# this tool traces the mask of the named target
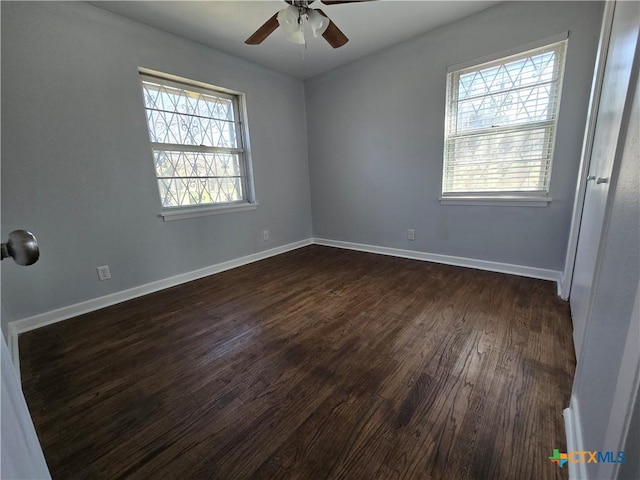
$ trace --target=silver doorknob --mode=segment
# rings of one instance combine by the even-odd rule
[[[598,177],[596,181],[596,184],[601,184],[608,183],[609,179],[610,178],[604,177]]]
[[[588,175],[586,179],[587,181],[591,181],[596,179],[596,176],[594,175]]]
[[[7,243],[0,244],[0,261],[8,257],[12,257],[17,264],[25,266],[34,264],[39,258],[39,249],[38,242],[34,234],[25,230],[15,230],[10,233]]]

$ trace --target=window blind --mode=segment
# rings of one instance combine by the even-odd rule
[[[443,195],[498,193],[513,194],[519,193],[547,195],[549,187],[566,47],[566,40],[479,65],[448,73],[443,179]]]

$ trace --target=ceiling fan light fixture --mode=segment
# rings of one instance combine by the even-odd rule
[[[299,29],[292,32],[286,32],[286,39],[290,42],[303,45],[306,44],[303,30],[300,27]]]
[[[292,6],[288,6],[288,7],[278,12],[277,19],[279,24],[287,34],[287,38],[291,34],[293,34],[300,29],[299,21],[300,17],[299,11],[296,7]]]
[[[321,9],[313,9],[308,6],[316,0],[284,0],[290,5],[275,13],[244,42],[249,45],[259,45],[280,26],[283,30],[287,41],[306,46],[305,31],[307,25],[315,37],[321,36],[335,49],[341,47],[350,40]],[[346,3],[371,1],[373,0],[320,0],[327,5]]]
[[[313,33],[314,37],[318,38],[326,31],[329,25],[330,20],[315,10],[310,10],[307,15],[308,21]]]

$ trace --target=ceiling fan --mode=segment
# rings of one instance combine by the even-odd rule
[[[285,32],[288,40],[294,43],[305,44],[304,29],[305,23],[310,27],[315,37],[321,36],[334,48],[338,48],[347,43],[349,39],[321,9],[309,8],[316,0],[284,0],[289,6],[273,15],[244,42],[250,45],[256,45],[261,43],[280,26]],[[374,0],[320,0],[322,4],[329,5],[366,2]]]

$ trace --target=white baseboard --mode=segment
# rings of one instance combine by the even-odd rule
[[[570,406],[563,411],[566,437],[567,452],[578,451],[583,451],[583,439],[582,435],[579,408],[577,399],[571,396]],[[575,464],[568,461],[569,477],[570,480],[588,480],[588,476],[585,463],[581,462]]]
[[[116,304],[214,274],[228,270],[300,248],[311,244],[313,239],[306,239],[228,261],[206,267],[142,285],[118,292],[29,317],[13,321],[8,323],[8,342],[15,368],[20,372],[19,363],[18,340],[19,334]]]
[[[29,317],[9,322],[8,327],[8,345],[16,368],[19,373],[18,336],[22,333],[84,314],[194,280],[264,259],[309,245],[314,244],[431,262],[464,267],[554,281],[560,285],[561,272],[557,271],[468,258],[422,252],[326,239],[318,238],[310,238],[242,257],[125,290]]]
[[[553,281],[559,284],[563,272],[524,266],[454,256],[385,247],[318,238],[314,238],[313,243],[315,244],[359,251],[386,255],[450,265],[508,274]]]
[[[561,277],[558,282],[558,296],[562,299],[566,301],[568,301],[569,297],[569,288],[567,276],[565,272],[561,272]]]

